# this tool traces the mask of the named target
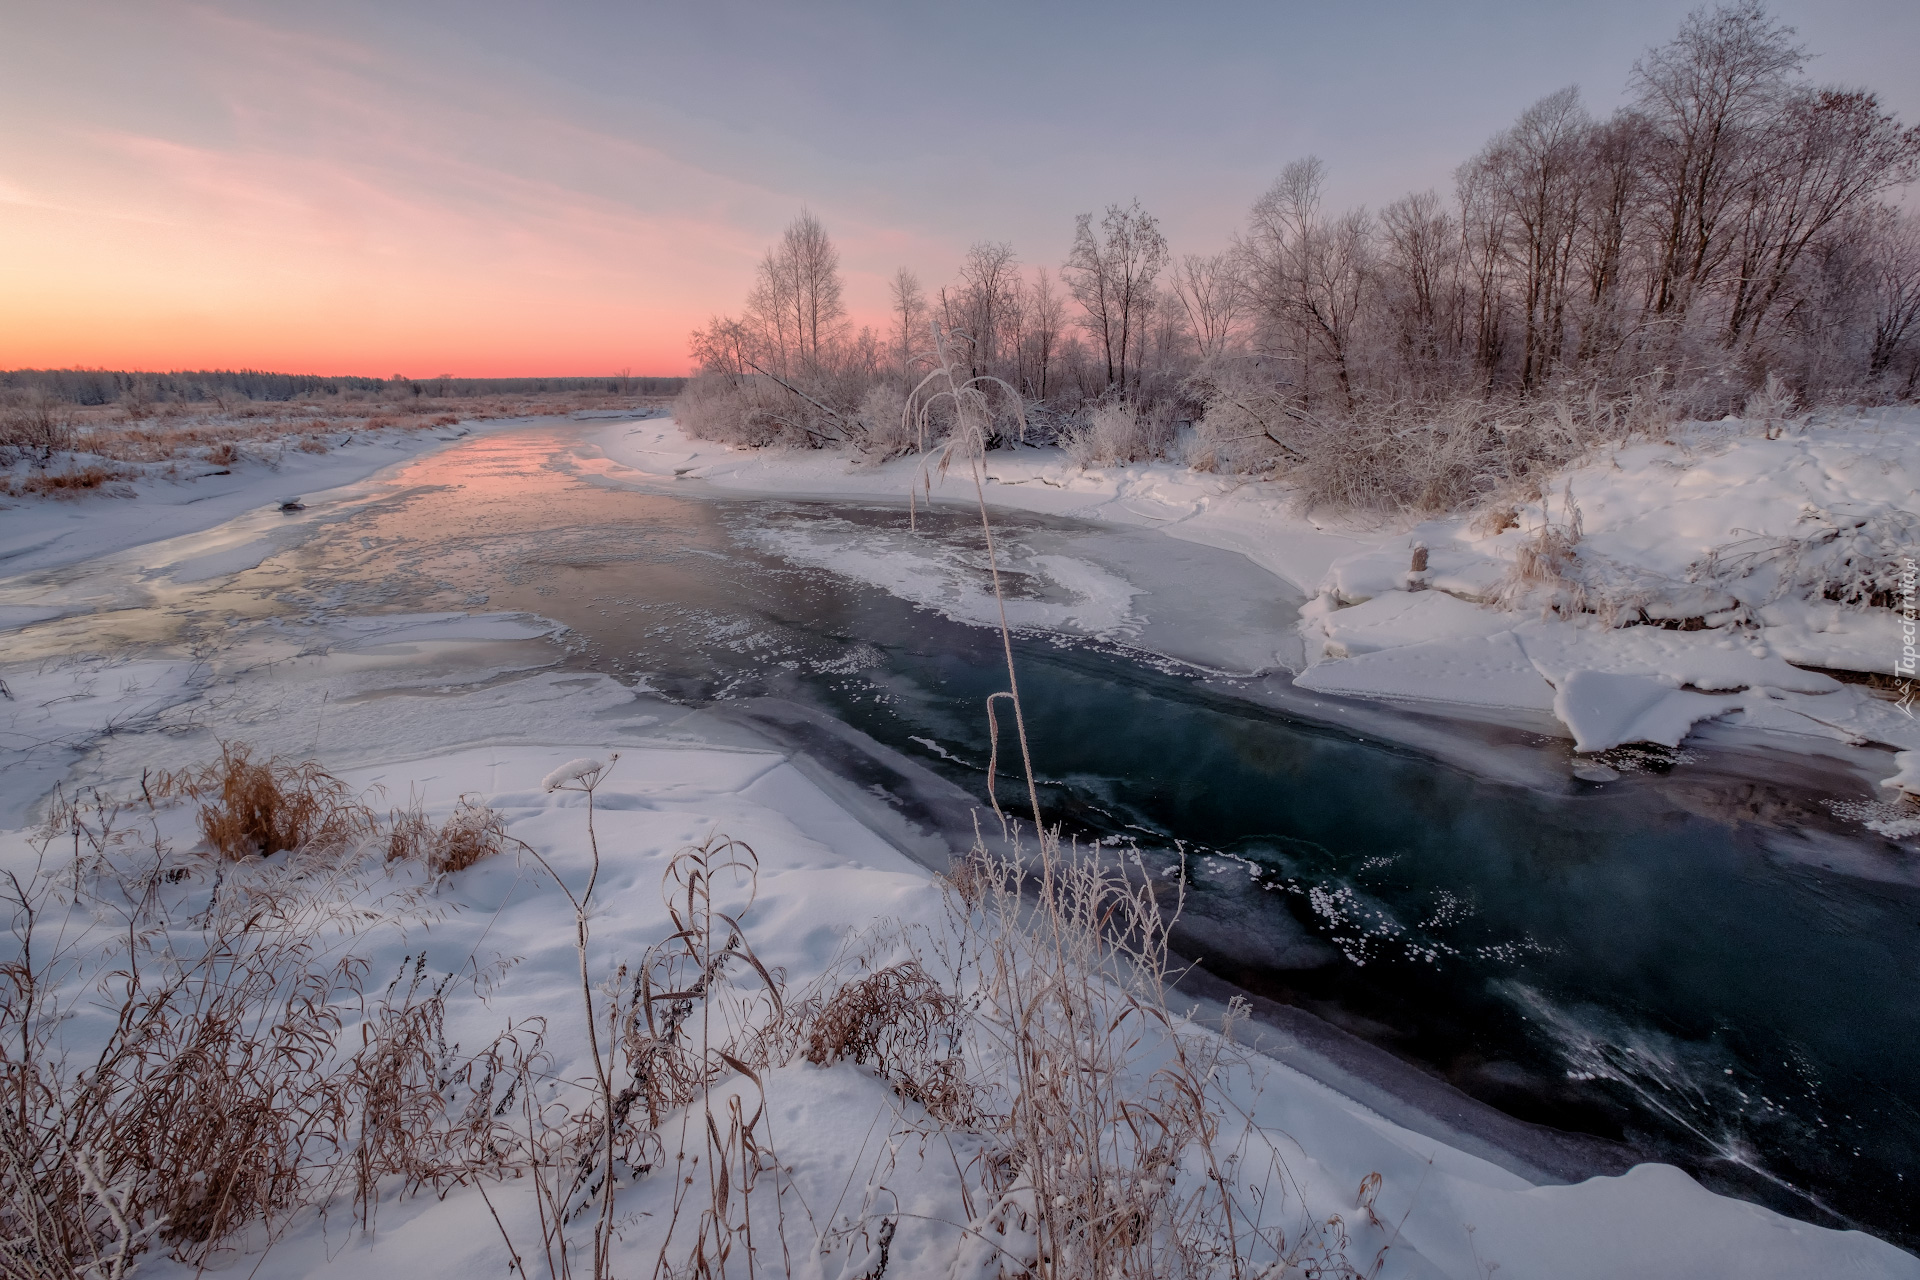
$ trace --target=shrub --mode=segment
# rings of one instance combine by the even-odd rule
[[[38,454],[42,460],[50,459],[54,452],[71,450],[74,438],[71,408],[45,393],[37,392],[28,395],[12,405],[0,410],[0,449]]]
[[[156,792],[162,796],[183,796],[200,803],[199,824],[208,846],[224,859],[237,860],[305,847],[339,847],[371,832],[374,824],[372,812],[353,798],[344,784],[311,761],[293,765],[276,757],[263,763],[252,760],[250,747],[243,743],[222,743],[220,760],[202,769],[164,775]]]
[[[858,446],[862,452],[877,460],[906,456],[915,452],[920,444],[919,437],[908,418],[906,392],[894,382],[878,382],[867,391],[854,418],[859,428]]]
[[[118,478],[120,473],[101,466],[94,465],[61,472],[38,472],[20,478],[13,487],[18,493],[39,496],[73,497],[85,492],[97,489],[110,480]]]
[[[1150,460],[1161,455],[1172,439],[1171,424],[1167,413],[1142,410],[1130,402],[1114,400],[1096,404],[1087,411],[1084,422],[1070,430],[1066,438],[1066,447],[1071,457],[1082,467],[1114,465]]]
[[[504,817],[474,797],[462,796],[453,813],[437,832],[417,805],[391,815],[386,846],[386,861],[420,861],[435,875],[460,871],[502,851],[507,837]]]

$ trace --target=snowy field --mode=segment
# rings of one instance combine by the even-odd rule
[[[272,473],[189,515],[164,494],[0,511],[17,576],[0,584],[10,645],[0,710],[0,869],[71,898],[78,843],[35,852],[53,785],[138,797],[143,773],[206,763],[223,738],[322,764],[380,807],[416,802],[438,823],[465,798],[489,806],[578,893],[591,865],[583,795],[541,785],[565,761],[621,753],[595,797],[601,856],[589,967],[602,978],[671,932],[660,883],[675,853],[720,833],[749,843],[759,856],[758,895],[744,926],[760,958],[798,991],[865,939],[943,927],[938,883],[891,838],[898,821],[845,788],[830,795],[791,758],[739,728],[597,675],[556,670],[551,624],[520,615],[340,617],[243,627],[217,652],[47,653],[18,627],[138,595],[156,567],[206,582],[282,549],[280,490],[314,492],[322,477]],[[993,502],[1137,525],[1237,551],[1323,604],[1305,623],[1323,641],[1307,679],[1346,680],[1355,692],[1487,701],[1560,715],[1589,747],[1632,708],[1625,732],[1678,737],[1699,705],[1771,732],[1836,735],[1919,749],[1889,705],[1787,663],[1872,658],[1880,624],[1799,601],[1731,648],[1720,631],[1597,630],[1484,603],[1515,531],[1475,536],[1463,523],[1388,531],[1319,526],[1288,514],[1278,498],[1165,466],[1079,473],[1050,453],[992,458]],[[1548,1185],[1405,1128],[1258,1052],[1229,1054],[1219,1084],[1236,1127],[1260,1135],[1271,1158],[1234,1165],[1225,1178],[1311,1253],[1401,1277],[1920,1276],[1920,1261],[1865,1234],[1820,1229],[1710,1192],[1659,1164],[1574,1185]],[[832,1278],[874,1274],[874,1239],[889,1221],[890,1275],[996,1275],[975,1241],[989,1207],[965,1204],[950,1142],[927,1141],[927,1114],[865,1065],[789,1063],[764,1076],[782,1240],[759,1240],[759,1270]],[[590,1076],[569,899],[527,854],[507,851],[439,879],[368,856],[341,874],[342,899],[377,904],[408,898],[354,936],[377,987],[412,963],[433,975],[494,973],[487,996],[450,1004],[446,1037],[473,1048],[512,1022],[544,1018],[554,1081]],[[269,1249],[257,1238],[216,1261],[261,1277],[507,1275],[508,1241],[537,1269],[537,1203],[525,1180],[402,1196],[386,1185],[370,1232],[346,1203],[296,1215]],[[852,470],[832,455],[743,455],[684,441],[665,423],[598,428],[613,466],[762,492],[899,496],[910,467]],[[1675,572],[1713,547],[1718,525],[1677,531],[1705,507],[1676,499],[1635,507],[1598,466],[1572,477],[1589,544]],[[44,914],[39,928],[62,930],[64,992],[85,1008],[126,921],[87,896]],[[621,1190],[614,1271],[650,1274],[672,1229],[673,1179],[657,1173]],[[188,931],[216,881],[186,807],[163,807],[141,819],[184,871],[165,908]],[[1130,607],[1126,585],[1068,564],[1054,566],[1071,614],[1032,620],[1110,628]],[[1719,517],[1758,527],[1800,484],[1780,458],[1738,461],[1746,440],[1701,449],[1754,477],[1754,502]],[[1892,428],[1860,425],[1847,448],[1880,449],[1852,500],[1911,511]],[[78,599],[47,566],[112,554]],[[1415,540],[1430,548],[1425,592],[1393,576]],[[100,1019],[83,1015],[56,1032],[83,1057]],[[301,865],[282,853],[243,875],[291,878]],[[899,583],[897,559],[835,569]],[[1811,445],[1769,441],[1814,466],[1839,466]],[[150,1255],[141,1275],[185,1275],[194,1268]],[[1421,685],[1422,662],[1459,673],[1456,684]],[[348,504],[379,492],[376,476],[329,499]],[[1660,475],[1658,450],[1620,463]],[[669,1118],[664,1134],[706,1122],[692,1111]],[[734,1079],[708,1105],[748,1092]],[[572,1229],[584,1251],[591,1214]]]
[[[1155,529],[1169,536],[1239,552],[1278,579],[1274,593],[1310,597],[1296,625],[1267,634],[1268,665],[1297,669],[1301,689],[1508,717],[1565,734],[1581,754],[1642,742],[1674,747],[1704,723],[1743,739],[1819,751],[1852,746],[1862,769],[1895,788],[1919,788],[1920,732],[1911,699],[1877,695],[1848,675],[1892,677],[1911,635],[1897,587],[1920,526],[1920,413],[1889,409],[1766,432],[1756,423],[1688,423],[1668,442],[1616,447],[1555,479],[1545,497],[1438,520],[1391,525],[1300,515],[1279,486],[1195,472],[1168,462],[1083,470],[1057,450],[1015,450],[988,455],[986,498],[996,506]],[[609,458],[627,468],[736,491],[819,496],[902,496],[917,484],[913,460],[863,466],[831,452],[740,451],[687,438],[666,421],[609,427],[600,438]],[[1040,565],[1060,590],[1054,626],[1093,616],[1092,634],[1125,633],[1128,585],[1085,565]],[[925,587],[907,562],[795,546],[789,553],[898,593]],[[972,501],[972,484],[957,472],[933,482],[935,501]],[[1582,776],[1608,777],[1605,762],[1591,761]],[[963,620],[978,609],[946,607]]]

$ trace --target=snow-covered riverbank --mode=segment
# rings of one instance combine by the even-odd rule
[[[209,530],[248,512],[287,509],[282,518],[290,521],[310,498],[354,484],[396,464],[470,437],[562,418],[469,419],[452,425],[350,426],[324,437],[308,435],[299,439],[322,446],[317,452],[289,446],[287,441],[267,438],[230,449],[226,460],[217,462],[189,453],[163,464],[112,464],[117,477],[93,488],[69,491],[68,496],[17,496],[0,498],[0,578],[47,571],[112,553]],[[0,631],[34,620],[31,614],[0,606]],[[52,470],[76,470],[101,460],[83,454],[62,456]],[[232,557],[205,565],[206,577],[249,566]],[[580,414],[582,420],[606,415]]]
[[[1156,529],[1172,537],[1237,551],[1310,599],[1292,632],[1268,636],[1274,665],[1299,666],[1298,686],[1325,693],[1502,712],[1563,733],[1585,754],[1636,741],[1674,746],[1705,721],[1768,743],[1865,747],[1861,768],[1881,778],[1912,780],[1920,739],[1914,707],[1854,679],[1878,674],[1888,685],[1906,642],[1897,581],[1920,501],[1920,414],[1907,409],[1766,430],[1749,423],[1686,424],[1669,441],[1611,448],[1556,479],[1544,496],[1426,523],[1377,523],[1299,515],[1282,486],[1198,473],[1166,462],[1083,471],[1060,451],[1016,449],[988,456],[986,494],[991,505]],[[905,497],[922,475],[911,458],[873,466],[827,451],[741,451],[689,438],[665,421],[613,426],[599,435],[606,456],[621,467],[735,491],[818,497]],[[1064,597],[1110,610],[1115,593],[1054,573]],[[971,481],[959,472],[933,480],[935,501],[972,500]],[[849,562],[838,567],[884,587],[883,577]],[[1584,773],[1604,779],[1607,766],[1593,761]]]
[[[846,939],[886,921],[931,927],[942,909],[933,881],[880,834],[887,820],[828,796],[781,752],[604,677],[550,670],[549,626],[531,618],[450,616],[365,618],[265,629],[183,671],[75,661],[8,670],[7,732],[39,734],[50,716],[74,754],[64,782],[138,794],[141,771],[204,761],[221,738],[248,738],[262,751],[316,756],[359,790],[379,788],[387,804],[415,798],[441,820],[464,795],[494,807],[577,888],[589,861],[580,795],[542,791],[539,779],[568,758],[622,754],[597,799],[605,867],[595,919],[596,966],[632,958],[669,929],[659,895],[660,872],[675,850],[719,832],[748,841],[760,856],[760,893],[749,923],[759,955],[796,987],[825,968]],[[1863,1234],[1818,1229],[1703,1190],[1675,1169],[1652,1165],[1570,1186],[1540,1185],[1398,1125],[1282,1065],[1255,1055],[1231,1090],[1248,1123],[1285,1137],[1282,1212],[1307,1225],[1345,1214],[1356,1260],[1390,1243],[1382,1276],[1484,1277],[1494,1263],[1511,1276],[1920,1276],[1920,1262]],[[815,1212],[904,1205],[927,1218],[900,1218],[892,1252],[898,1274],[943,1274],[962,1243],[952,1167],[943,1148],[891,1141],[920,1117],[865,1067],[784,1066],[765,1080],[780,1157]],[[509,1018],[545,1017],[557,1077],[583,1073],[570,907],[532,864],[504,854],[450,877],[431,893],[431,928],[371,930],[361,943],[376,975],[424,952],[429,972],[451,973],[509,958],[488,1005],[462,1004],[448,1026],[449,1039],[480,1043]],[[376,1235],[308,1216],[263,1257],[236,1259],[262,1277],[467,1275],[507,1267],[506,1248],[482,1198],[470,1187],[381,1206]],[[490,1192],[510,1234],[537,1239],[531,1193],[509,1181]],[[644,1267],[659,1247],[659,1218],[625,1219],[620,1257]],[[810,1236],[795,1256],[795,1274],[841,1275],[851,1238],[816,1254]],[[27,876],[35,864],[22,830],[0,837],[6,869]],[[5,789],[19,803],[51,779],[9,767]],[[163,811],[164,834],[185,850],[195,839],[187,813]],[[1356,1187],[1379,1174],[1375,1227],[1356,1208]],[[643,1212],[661,1208],[644,1180],[626,1203]],[[1247,1186],[1281,1174],[1251,1167],[1234,1176]],[[367,893],[394,874],[373,864]],[[177,1268],[155,1261],[145,1274],[174,1275]]]

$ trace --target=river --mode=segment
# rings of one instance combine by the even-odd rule
[[[1605,1140],[1632,1156],[1678,1162],[1710,1185],[1816,1221],[1855,1223],[1911,1247],[1920,1242],[1920,1001],[1920,883],[1890,845],[1862,837],[1823,807],[1820,775],[1713,748],[1624,754],[1625,777],[1599,786],[1566,776],[1566,742],[1516,726],[1428,732],[1448,750],[1421,749],[1419,734],[1373,733],[1381,714],[1298,694],[1283,674],[1298,597],[1241,557],[1160,536],[1030,515],[996,514],[1020,631],[1015,649],[1047,815],[1080,839],[1135,845],[1158,872],[1184,866],[1190,895],[1179,944],[1212,974],[1340,1029],[1514,1117]],[[546,426],[487,435],[403,465],[378,501],[352,503],[313,521],[309,537],[232,579],[196,607],[253,614],[442,609],[533,611],[572,629],[569,661],[697,706],[777,698],[811,705],[982,797],[988,745],[983,699],[1004,684],[976,512],[940,506],[910,527],[906,504],[755,499],[621,478],[571,428]]]

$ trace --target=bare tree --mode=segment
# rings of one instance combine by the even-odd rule
[[[1030,295],[1028,334],[1033,358],[1032,393],[1042,400],[1048,397],[1050,375],[1057,358],[1064,318],[1062,301],[1047,270],[1043,267],[1037,271]]]
[[[1128,207],[1108,206],[1096,236],[1090,213],[1078,217],[1073,246],[1061,273],[1084,313],[1083,325],[1100,346],[1106,365],[1107,387],[1127,394],[1130,387],[1129,355],[1152,303],[1155,280],[1168,261],[1169,248],[1155,218],[1141,209],[1137,198]]]
[[[910,379],[915,347],[927,329],[927,304],[918,276],[907,267],[900,267],[890,283],[892,330],[891,338],[902,370]]]
[[[1456,172],[1457,197],[1460,209],[1461,251],[1473,294],[1473,359],[1483,391],[1493,389],[1506,351],[1507,299],[1502,287],[1501,274],[1508,234],[1508,211],[1485,167],[1469,162]]]
[[[1588,185],[1584,173],[1591,122],[1579,102],[1577,89],[1570,87],[1545,97],[1526,110],[1514,127],[1496,138],[1473,162],[1484,191],[1499,207],[1500,221],[1507,234],[1500,245],[1507,265],[1515,277],[1525,321],[1520,380],[1522,388],[1536,387],[1550,378],[1565,344],[1567,295],[1575,245],[1581,228]]]
[[[1920,153],[1920,128],[1902,129],[1872,93],[1826,89],[1792,93],[1763,138],[1756,141],[1754,159],[1734,231],[1725,342],[1728,347],[1753,343],[1784,294],[1800,260],[1814,240],[1888,186],[1912,180]]]
[[[1870,278],[1871,332],[1867,376],[1877,380],[1892,374],[1904,353],[1909,370],[1898,394],[1910,398],[1920,377],[1920,353],[1913,350],[1920,345],[1920,215],[1880,206],[1871,212],[1864,237],[1873,267]]]
[[[972,244],[960,269],[961,284],[956,293],[956,306],[950,331],[965,338],[969,353],[970,377],[992,372],[998,368],[1004,328],[1013,303],[1017,258],[1010,243],[981,241]]]
[[[805,211],[787,227],[779,244],[767,251],[760,265],[758,282],[748,301],[748,318],[760,329],[771,356],[784,373],[793,371],[796,365],[819,365],[824,350],[843,334],[846,311],[842,299],[838,252],[815,215]]]
[[[1792,41],[1793,29],[1773,21],[1759,0],[1736,0],[1721,7],[1689,13],[1674,41],[1649,52],[1633,69],[1631,84],[1651,132],[1648,167],[1659,244],[1649,300],[1653,313],[1685,313],[1722,263],[1730,247],[1727,218],[1748,183],[1765,123],[1808,55]]]
[[[1400,358],[1416,383],[1431,381],[1439,373],[1443,357],[1455,344],[1450,313],[1457,309],[1456,300],[1460,250],[1458,225],[1442,206],[1438,194],[1431,190],[1409,195],[1381,210],[1383,252],[1380,268],[1383,281],[1392,287],[1390,325]]]
[[[1590,128],[1583,166],[1586,172],[1586,214],[1577,230],[1575,255],[1584,288],[1580,344],[1575,358],[1583,363],[1617,351],[1629,327],[1625,315],[1631,305],[1625,298],[1625,285],[1637,247],[1633,242],[1639,215],[1646,203],[1645,155],[1648,135],[1646,119],[1633,111],[1621,111],[1608,121]]]
[[[1244,288],[1238,274],[1236,258],[1230,254],[1199,255],[1190,253],[1183,256],[1175,265],[1172,273],[1174,290],[1202,360],[1213,360],[1224,354],[1236,337],[1244,312]]]
[[[1325,166],[1316,156],[1289,163],[1278,181],[1254,204],[1242,250],[1264,320],[1292,341],[1285,344],[1302,368],[1301,387],[1310,396],[1313,389],[1315,357],[1331,369],[1344,407],[1351,409],[1355,400],[1351,365],[1354,331],[1366,293],[1372,222],[1365,210],[1352,210],[1329,223],[1319,213]]]

